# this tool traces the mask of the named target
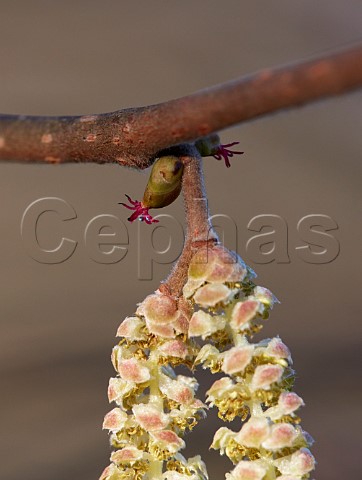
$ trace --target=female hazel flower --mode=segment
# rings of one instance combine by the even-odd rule
[[[127,219],[131,222],[137,219],[148,224],[159,222],[149,214],[149,209],[154,208],[161,208],[169,205],[177,198],[181,190],[182,177],[183,171],[183,164],[178,157],[172,156],[162,156],[154,164],[144,193],[142,201],[132,200],[127,194],[126,196],[130,205],[122,202],[118,203],[133,211],[132,215]]]
[[[227,144],[220,144],[220,137],[216,134],[211,135],[200,139],[195,142],[195,145],[201,156],[205,157],[208,156],[213,156],[215,159],[220,160],[224,159],[226,167],[229,168],[231,165],[229,159],[236,154],[242,154],[245,152],[232,150],[229,148],[240,143],[241,142],[234,142]]]
[[[145,221],[145,223],[150,224],[159,222],[159,220],[153,218],[149,213],[149,207],[145,207],[141,202],[136,200],[132,200],[129,195],[125,194],[130,204],[128,205],[122,202],[118,203],[129,209],[134,211],[128,219],[128,221],[132,222],[138,218],[141,221]]]

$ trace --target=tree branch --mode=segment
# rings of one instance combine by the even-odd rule
[[[68,117],[48,117],[0,115],[0,160],[7,161],[55,163],[74,162],[94,162],[98,163],[117,162],[122,165],[143,169],[150,166],[159,151],[181,143],[192,142],[199,138],[239,123],[285,109],[303,105],[323,98],[347,92],[362,87],[362,45],[324,57],[272,69],[266,69],[252,75],[198,92],[192,95],[160,104],[140,108],[128,109],[106,114]]]
[[[187,277],[188,268],[192,256],[197,248],[208,243],[214,243],[218,241],[218,237],[212,227],[209,217],[209,213],[202,169],[202,160],[196,149],[191,146],[182,146],[186,150],[180,157],[185,166],[183,175],[182,188],[185,208],[187,232],[185,241],[182,253],[169,276],[161,285],[160,290],[171,294],[177,297],[181,295],[183,287]]]

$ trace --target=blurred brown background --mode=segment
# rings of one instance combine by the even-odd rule
[[[125,220],[127,212],[117,205],[125,193],[140,199],[148,176],[114,166],[82,165],[52,166],[30,166],[2,164],[0,168],[1,275],[0,398],[0,478],[33,480],[96,479],[108,462],[109,450],[106,432],[101,431],[102,416],[110,409],[105,395],[109,377],[114,374],[109,359],[117,325],[166,276],[170,265],[154,264],[152,280],[138,280],[138,262],[147,262],[154,253],[144,236],[138,253],[139,224],[129,225],[129,252],[119,264],[103,265],[92,261],[83,242],[84,227],[95,215],[112,214]],[[261,335],[265,336],[280,334],[292,351],[297,377],[296,391],[304,398],[303,427],[317,439],[314,451],[319,464],[314,478],[333,480],[359,477],[360,470],[361,394],[359,372],[360,330],[361,208],[361,92],[227,130],[222,137],[224,141],[240,140],[246,155],[234,159],[230,170],[212,159],[205,160],[206,180],[212,212],[231,215],[238,227],[238,251],[257,271],[260,284],[270,287],[281,301]],[[362,2],[358,0],[246,1],[110,1],[77,0],[50,1],[0,0],[0,111],[4,113],[45,114],[87,114],[164,101],[260,69],[328,51],[361,39]],[[60,197],[74,207],[78,218],[60,225],[53,217],[39,226],[43,246],[53,248],[60,232],[79,241],[74,255],[64,263],[52,265],[38,263],[29,256],[20,236],[20,220],[29,203],[46,196]],[[288,223],[290,263],[257,265],[245,254],[245,243],[254,234],[246,229],[250,218],[263,214],[281,215]],[[294,248],[303,244],[295,228],[300,217],[315,213],[330,215],[340,226],[333,234],[340,242],[340,256],[326,265],[304,264]],[[213,413],[188,439],[188,455],[200,452],[208,465],[211,480],[221,480],[230,463],[207,448],[219,423]],[[183,222],[182,201],[164,211]],[[160,231],[155,241],[159,249],[166,243]],[[200,389],[203,393],[211,380],[206,376]]]

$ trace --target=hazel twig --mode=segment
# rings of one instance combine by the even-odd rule
[[[0,161],[10,161],[31,163],[36,162],[55,164],[70,162],[116,163],[143,170],[152,164],[160,150],[186,142],[193,142],[200,138],[234,125],[282,110],[296,107],[318,100],[350,91],[362,87],[362,45],[327,55],[319,58],[261,71],[245,77],[197,92],[192,95],[151,106],[121,110],[110,113],[81,116],[51,117],[0,115]]]

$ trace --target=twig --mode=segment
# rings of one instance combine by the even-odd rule
[[[218,241],[218,237],[213,229],[209,219],[209,213],[202,169],[202,160],[195,148],[190,146],[187,151],[180,157],[185,165],[183,176],[182,188],[185,208],[187,231],[184,247],[182,253],[169,276],[164,283],[162,283],[160,289],[177,297],[181,294],[182,288],[185,282],[190,261],[195,249],[210,242],[214,243]]]
[[[347,92],[362,87],[362,45],[313,60],[261,71],[252,75],[161,104],[140,108],[128,109],[106,114],[70,117],[47,117],[0,115],[0,160],[11,161],[54,163],[73,162],[117,162],[122,165],[143,169],[149,166],[159,151],[174,145],[194,141],[198,138],[236,124],[275,112],[309,103],[323,98]]]

